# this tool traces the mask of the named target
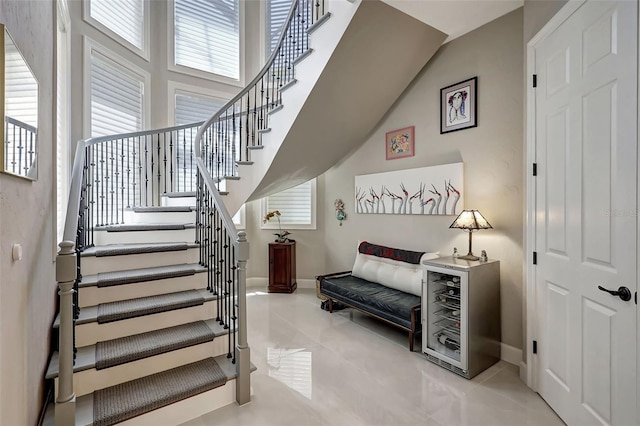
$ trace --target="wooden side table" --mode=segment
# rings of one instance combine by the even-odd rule
[[[297,286],[296,277],[296,264],[295,241],[290,241],[285,243],[269,243],[269,282],[268,291],[271,293],[291,293],[296,290]]]

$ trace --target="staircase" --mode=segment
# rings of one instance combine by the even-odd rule
[[[234,401],[242,405],[250,400],[250,355],[246,327],[246,265],[249,249],[245,233],[236,230],[231,217],[244,202],[291,187],[321,174],[347,153],[356,149],[441,44],[445,35],[377,0],[295,0],[280,39],[265,67],[247,87],[204,123],[89,139],[77,143],[64,236],[56,263],[60,300],[59,314],[53,325],[58,342],[45,377],[55,383],[56,403],[51,405],[45,425],[179,424]]]

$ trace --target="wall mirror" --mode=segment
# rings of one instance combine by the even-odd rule
[[[3,167],[0,171],[31,180],[37,180],[37,157],[38,147],[37,132],[38,110],[38,83],[35,77],[13,39],[4,25],[0,25],[1,43],[4,47],[1,55],[2,63],[0,67],[2,71],[2,87],[0,91],[4,98],[1,112],[4,117],[4,141],[2,145],[0,163]]]

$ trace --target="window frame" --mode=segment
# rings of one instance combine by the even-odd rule
[[[316,230],[317,216],[317,177],[307,181],[311,183],[311,204],[310,208],[311,214],[311,219],[309,224],[299,224],[284,222],[282,216],[280,224],[283,229],[292,230]],[[260,229],[267,230],[277,230],[279,229],[277,220],[272,220],[264,223],[263,219],[268,212],[267,207],[267,202],[268,196],[262,198],[260,202],[260,209],[261,215],[259,219],[260,221]],[[299,185],[301,185],[307,182],[304,182]]]
[[[245,84],[245,28],[245,1],[238,0],[239,4],[239,78],[236,79],[213,73],[182,65],[175,64],[175,19],[174,15],[175,5],[175,0],[167,0],[167,69],[174,72],[221,83],[232,86],[244,88]]]
[[[175,98],[177,94],[188,96],[204,98],[211,98],[215,100],[224,101],[225,105],[234,95],[225,93],[221,91],[170,80],[167,82],[168,114],[169,119],[172,124],[177,126],[175,117],[176,109],[176,100]]]
[[[143,89],[142,94],[143,100],[142,105],[143,109],[142,114],[142,131],[148,128],[150,122],[151,106],[151,78],[150,73],[139,67],[87,36],[83,36],[84,51],[83,64],[83,135],[87,138],[91,138],[92,133],[91,122],[91,61],[93,52],[97,53],[104,58],[115,63],[117,67],[141,80],[143,84]]]
[[[143,0],[143,32],[142,49],[136,46],[114,31],[96,19],[91,16],[91,0],[82,0],[82,15],[85,22],[129,50],[139,56],[147,62],[150,62],[150,0]]]

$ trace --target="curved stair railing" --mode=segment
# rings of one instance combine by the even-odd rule
[[[222,307],[221,313],[231,317],[235,325],[237,319],[237,340],[235,344],[236,381],[236,402],[243,404],[250,401],[250,353],[247,341],[246,306],[246,263],[248,259],[249,249],[245,232],[238,232],[218,190],[222,179],[238,176],[237,164],[251,164],[250,151],[262,147],[262,136],[269,128],[269,114],[282,107],[281,91],[295,82],[294,69],[296,62],[309,52],[309,34],[312,28],[328,15],[325,9],[325,0],[293,0],[292,6],[283,26],[283,30],[274,50],[263,68],[249,84],[200,127],[195,140],[198,182],[197,201],[197,222],[196,226],[201,247],[201,261],[208,266],[208,282],[214,292],[234,292],[229,299],[237,304]],[[237,278],[236,286],[229,280]]]
[[[265,65],[253,80],[239,93],[226,104],[201,127],[196,137],[196,152],[207,172],[219,182],[223,179],[237,176],[237,164],[250,163],[251,157],[250,150],[262,148],[262,135],[269,130],[269,114],[282,107],[282,91],[295,82],[294,71],[296,62],[309,52],[309,34],[313,27],[328,15],[325,5],[325,0],[294,0],[277,44]]]

